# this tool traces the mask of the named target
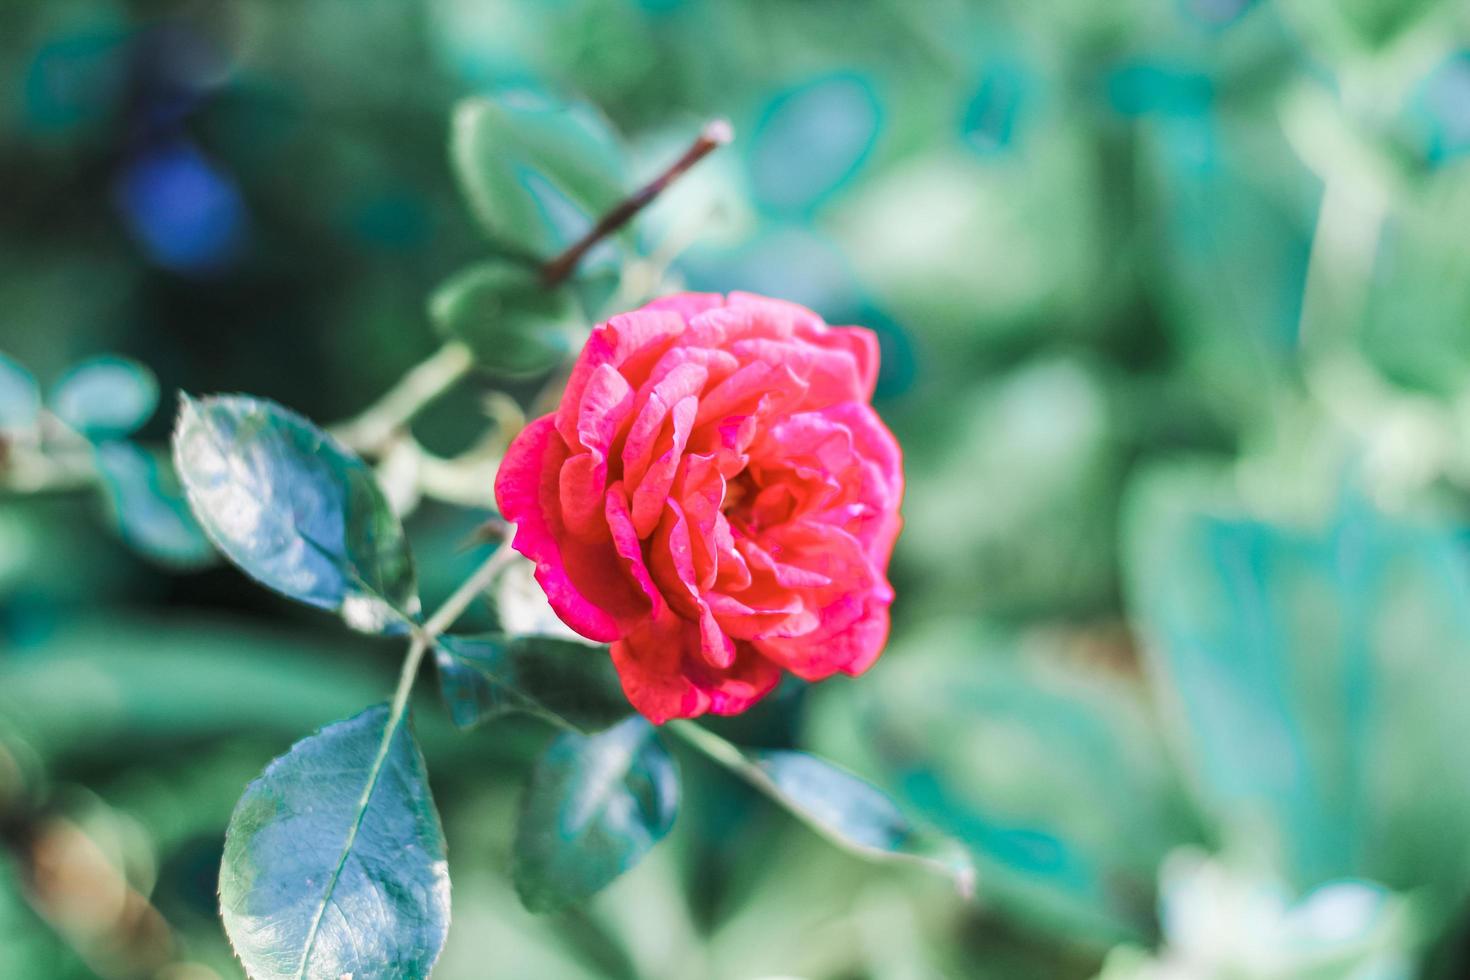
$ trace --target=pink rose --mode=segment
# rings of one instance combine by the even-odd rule
[[[678,294],[596,327],[573,369],[558,411],[533,422],[511,443],[496,480],[496,498],[503,516],[517,525],[513,547],[536,563],[536,577],[561,620],[588,639],[607,643],[631,705],[652,721],[743,711],[773,689],[784,670],[808,680],[862,672],[878,658],[886,639],[893,593],[885,573],[899,528],[903,481],[899,445],[869,404],[880,359],[874,334],[862,328],[827,326],[815,313],[794,304],[739,294]]]

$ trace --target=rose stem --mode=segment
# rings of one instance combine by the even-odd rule
[[[584,236],[558,255],[544,264],[541,271],[542,282],[548,288],[559,284],[569,276],[583,256],[600,241],[619,229],[653,201],[674,181],[714,150],[732,141],[733,129],[727,120],[717,119],[707,123],[685,153],[658,176],[604,214]]]

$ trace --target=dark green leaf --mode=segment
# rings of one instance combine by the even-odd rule
[[[513,869],[514,883],[526,907],[535,912],[554,911],[586,900],[637,863],[670,829],[677,809],[679,789],[676,767],[650,723],[637,715],[598,735],[562,734],[537,764],[526,794],[516,836]]]
[[[543,258],[551,257],[582,235],[599,215],[622,199],[625,182],[623,153],[609,124],[597,111],[583,104],[555,104],[519,93],[495,98],[475,98],[462,101],[455,111],[451,140],[451,158],[458,180],[477,218],[495,239],[517,252]]]
[[[231,819],[226,836],[219,886],[223,919],[234,948],[253,980],[338,980],[342,977],[427,978],[448,933],[450,892],[443,833],[430,793],[423,759],[404,720],[382,705],[330,726],[297,743],[248,786]]]
[[[27,431],[35,426],[39,409],[39,393],[35,380],[28,370],[5,355],[0,354],[0,432]]]
[[[606,649],[558,637],[491,634],[472,637],[440,636],[435,644],[443,696],[456,726],[467,728],[511,712],[533,713],[558,724],[585,732],[600,731],[626,717],[631,710]]]
[[[57,417],[77,431],[92,438],[115,438],[128,435],[146,422],[156,410],[159,394],[156,379],[146,366],[129,359],[110,355],[90,359],[75,366],[57,383],[50,400]]]
[[[96,463],[124,540],[142,554],[165,565],[183,568],[199,567],[212,561],[217,553],[193,516],[171,465],[153,453],[131,443],[109,442],[98,446]]]
[[[183,401],[174,436],[174,461],[194,514],[219,549],[238,566],[270,588],[309,604],[340,612],[349,626],[366,631],[383,631],[419,613],[413,564],[407,541],[370,468],[305,419],[273,403],[245,396],[225,396]]]
[[[575,344],[574,329],[580,319],[574,299],[565,287],[548,290],[542,284],[536,269],[512,262],[498,261],[480,264],[461,271],[441,285],[429,299],[430,317],[443,335],[464,341],[474,352],[478,363],[495,373],[512,376],[536,374],[549,370],[565,357]]]

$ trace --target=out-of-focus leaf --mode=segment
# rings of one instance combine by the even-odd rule
[[[474,352],[478,363],[492,372],[508,376],[533,375],[547,371],[563,359],[575,344],[574,327],[580,321],[575,301],[565,288],[545,289],[535,268],[517,263],[496,260],[471,267],[453,276],[436,290],[429,300],[430,316],[441,334],[464,341]]]
[[[535,714],[560,725],[584,732],[601,731],[632,712],[610,659],[603,648],[556,637],[524,635],[489,634],[475,637],[441,636],[435,642],[442,694],[455,725],[465,729],[507,713],[520,712]]]
[[[372,700],[384,679],[370,670],[344,672],[339,664],[360,652],[271,630],[238,619],[206,620],[175,613],[164,620],[113,610],[62,624],[37,645],[8,644],[0,663],[0,717],[25,736],[43,758],[89,751],[139,751],[134,747],[173,737],[193,741],[237,735],[244,731],[285,738]]]
[[[1392,380],[1453,398],[1461,393],[1470,363],[1467,325],[1470,321],[1470,244],[1456,230],[1470,219],[1470,173],[1463,168],[1445,167],[1429,176],[1408,200],[1404,201],[1384,230],[1381,253],[1375,265],[1361,328],[1361,343],[1365,352]]]
[[[184,569],[203,566],[214,560],[216,552],[194,517],[169,461],[137,445],[125,442],[107,442],[97,448],[96,463],[124,540],[144,555],[165,565]]]
[[[512,250],[541,258],[551,257],[582,235],[600,214],[613,206],[624,194],[625,162],[616,137],[606,120],[586,104],[555,104],[522,92],[490,98],[471,98],[460,103],[455,110],[451,139],[451,160],[461,188],[477,218],[492,236]]]
[[[1045,329],[1045,336],[1096,332],[1099,303],[1106,303],[1109,283],[1100,277],[1107,241],[1093,173],[1084,162],[1088,145],[1075,129],[1059,126],[1016,137],[1016,151],[979,156],[956,148],[941,148],[906,159],[859,186],[836,205],[835,223],[841,245],[878,301],[900,321],[923,326],[925,340],[935,355],[932,370],[943,372],[949,363],[968,380],[975,352]]]
[[[756,194],[763,204],[778,211],[798,211],[815,205],[853,178],[877,141],[882,112],[871,82],[857,75],[844,74],[820,78],[776,96],[764,111],[749,142],[751,175]]]
[[[1156,957],[1129,945],[1111,951],[1098,980],[1164,980],[1171,977],[1268,977],[1281,980],[1346,980],[1350,978],[1405,980],[1419,975],[1414,966],[1420,938],[1413,903],[1371,882],[1351,880],[1330,882],[1299,898],[1273,875],[1187,849],[1171,854],[1161,873],[1160,920],[1164,929],[1164,945]]]
[[[57,417],[77,431],[93,439],[117,438],[128,435],[146,422],[156,410],[159,394],[157,382],[150,370],[134,360],[110,355],[90,359],[71,368],[56,385],[51,394],[50,403]]]
[[[1105,631],[1096,640],[1088,634],[1014,634],[939,620],[896,641],[861,686],[818,690],[809,729],[813,749],[848,765],[892,791],[903,809],[967,846],[975,858],[979,899],[1008,918],[1068,934],[1076,944],[1100,946],[1149,933],[1156,864],[1173,846],[1197,839],[1198,831],[1144,701],[1126,679],[1083,662],[1080,648],[1092,643],[1103,653],[1120,639]]]
[[[427,978],[448,934],[450,889],[442,828],[430,794],[425,765],[404,718],[393,719],[386,704],[331,725],[294,745],[246,789],[227,830],[219,884],[222,915],[233,946],[253,980],[338,980],[343,976]]]
[[[238,566],[265,585],[302,602],[339,612],[350,627],[371,632],[388,630],[420,612],[412,558],[404,532],[369,467],[304,418],[273,403],[245,396],[222,396],[182,402],[174,437],[174,461],[194,514],[219,549]]]
[[[1459,829],[1470,821],[1470,784],[1459,749],[1470,739],[1470,716],[1461,710],[1464,690],[1470,689],[1470,572],[1460,525],[1386,517],[1347,488],[1335,512],[1323,513],[1319,525],[1299,525],[1265,519],[1228,490],[1223,473],[1167,467],[1146,475],[1129,497],[1125,530],[1130,602],[1147,637],[1153,677],[1200,797],[1230,842],[1275,861],[1298,890],[1343,876],[1367,877],[1395,888],[1430,886],[1448,909],[1470,889],[1470,844]]]
[[[549,913],[582,902],[638,863],[651,847],[668,833],[677,811],[679,788],[676,766],[651,725],[636,715],[598,735],[561,734],[537,764],[527,790],[517,829],[512,872],[516,888],[528,910]]]
[[[964,609],[1009,616],[1098,608],[1115,589],[1115,504],[1123,466],[1116,434],[1121,426],[1104,377],[1093,365],[1073,359],[1037,358],[954,401],[953,425],[934,424],[943,437],[918,433],[905,449],[922,478],[913,481],[906,500],[905,541],[924,557],[922,589],[912,589],[907,600],[940,613]],[[937,439],[928,462],[919,442],[922,438]],[[975,487],[986,487],[986,506],[975,507]]]
[[[28,370],[7,356],[0,354],[0,434],[25,431],[35,427],[40,403],[39,390],[34,378]]]

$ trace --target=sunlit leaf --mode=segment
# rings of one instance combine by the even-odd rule
[[[595,110],[583,104],[556,104],[523,92],[492,98],[473,98],[461,102],[455,111],[451,139],[451,160],[461,187],[479,221],[495,239],[515,251],[542,258],[550,258],[583,234],[597,217],[622,198],[625,183],[623,153],[610,126]]]
[[[128,435],[147,421],[156,410],[159,394],[156,378],[145,366],[129,359],[113,356],[102,356],[80,363],[69,370],[52,391],[50,402],[57,417],[72,428],[92,438],[114,438]]]
[[[606,649],[556,637],[492,634],[472,637],[442,636],[435,640],[442,694],[456,726],[468,728],[495,717],[514,712],[534,713],[558,724],[585,732],[599,731],[628,716],[631,710]]]
[[[478,363],[494,373],[513,376],[544,373],[563,359],[576,343],[574,328],[579,319],[575,300],[565,288],[545,289],[535,268],[512,262],[495,260],[465,269],[441,285],[429,299],[430,317],[443,335],[463,341],[474,351]]]
[[[191,512],[187,500],[170,463],[147,450],[128,442],[107,442],[97,448],[96,463],[124,540],[142,554],[163,564],[183,568],[197,567],[213,561],[216,552]]]
[[[429,790],[424,761],[403,718],[393,718],[387,706],[376,706],[300,741],[246,788],[227,829],[219,886],[222,915],[234,948],[253,980],[339,980],[344,976],[427,978],[448,933],[450,892],[443,833]]]
[[[273,403],[245,396],[222,396],[182,402],[174,437],[174,461],[194,514],[219,549],[239,567],[269,587],[308,604],[340,612],[349,626],[366,631],[383,631],[418,613],[414,568],[406,537],[369,467],[304,418]]]
[[[515,885],[527,909],[548,913],[584,901],[636,864],[671,828],[677,808],[679,789],[676,766],[650,723],[635,716],[598,735],[562,734],[537,764],[529,784],[518,824],[512,871]]]

